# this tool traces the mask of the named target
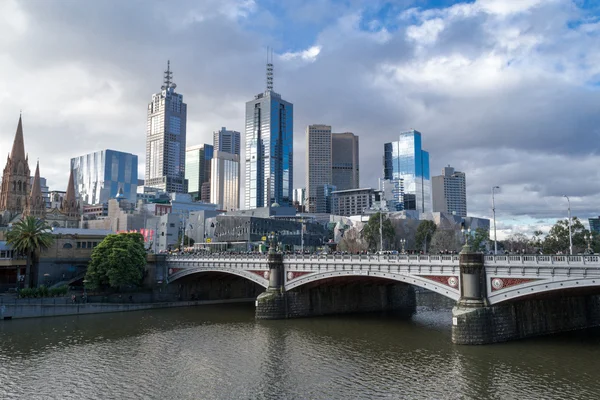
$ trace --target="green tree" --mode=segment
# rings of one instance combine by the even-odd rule
[[[450,229],[436,229],[431,241],[430,250],[431,253],[436,253],[448,251],[458,251],[460,247],[460,243],[457,237],[457,231]]]
[[[415,237],[415,242],[417,250],[423,249],[426,253],[429,248],[437,227],[434,221],[424,220],[418,225]]]
[[[551,228],[542,245],[543,252],[547,254],[554,254],[561,252],[564,254],[569,254],[569,233],[568,220],[561,220],[563,219],[557,221],[555,225]],[[576,254],[585,250],[587,246],[585,239],[585,237],[589,232],[577,217],[572,217],[571,225],[573,248],[573,254]]]
[[[191,238],[186,234],[185,236],[184,234],[184,247],[192,246],[195,244],[195,240]],[[179,247],[181,243],[181,232],[178,237],[177,246]]]
[[[143,273],[146,262],[146,253],[144,247],[144,240],[142,235],[138,233],[121,233],[108,235],[92,252],[91,259],[85,277],[86,283],[86,287],[92,290],[111,288],[119,288],[123,286],[140,285],[143,277]]]
[[[380,223],[380,213],[378,212],[370,217],[369,220],[362,231],[362,236],[367,242],[369,250],[377,250],[380,246],[380,235],[379,231]],[[391,222],[386,215],[381,215],[382,223],[383,249],[389,248],[388,243],[394,243],[395,235],[395,231]]]
[[[26,266],[25,287],[31,286],[31,266],[35,253],[48,249],[52,245],[54,240],[51,233],[51,229],[44,221],[32,216],[27,216],[14,224],[8,232],[6,238],[8,243],[16,250],[26,255],[27,259]]]
[[[489,241],[489,229],[483,228],[481,227],[476,229],[474,235],[469,239],[469,243],[473,251],[480,251],[484,250],[486,245]]]

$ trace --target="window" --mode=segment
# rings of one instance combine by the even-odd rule
[[[77,249],[78,248],[81,248],[81,244],[83,243],[78,241],[76,244]]]
[[[71,249],[73,247],[72,244],[68,243],[64,243],[63,246],[63,248],[67,249]]]

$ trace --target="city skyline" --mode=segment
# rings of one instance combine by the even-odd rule
[[[141,32],[155,30],[151,13],[132,14],[126,9],[116,12],[117,2],[93,6],[107,21],[92,38],[89,33],[88,9],[76,6],[63,13],[61,3],[48,2],[32,9],[30,4],[7,2],[0,6],[11,28],[8,39],[0,45],[0,54],[11,54],[6,64],[7,76],[16,76],[4,82],[12,98],[4,107],[6,117],[0,121],[2,136],[0,144],[8,152],[18,110],[22,107],[27,129],[30,158],[40,158],[41,170],[52,189],[64,189],[70,158],[102,148],[113,148],[143,157],[144,107],[167,57],[171,59],[190,108],[188,143],[210,143],[210,133],[224,125],[241,132],[243,128],[243,103],[261,88],[265,47],[274,43],[279,91],[295,103],[295,159],[304,160],[304,127],[320,120],[370,139],[361,151],[361,186],[376,187],[380,163],[376,161],[380,145],[393,139],[399,132],[413,127],[423,132],[431,158],[431,169],[438,170],[449,163],[468,175],[469,212],[474,215],[491,217],[491,185],[502,186],[495,200],[500,231],[513,225],[548,225],[567,215],[563,194],[570,195],[573,214],[585,219],[598,214],[595,202],[598,174],[593,167],[599,162],[594,140],[599,120],[597,73],[586,61],[600,50],[594,35],[596,12],[568,1],[542,2],[531,1],[509,6],[495,0],[435,6],[424,3],[417,9],[368,5],[337,5],[337,13],[327,13],[333,2],[307,6],[302,11],[318,20],[311,29],[303,29],[308,23],[288,23],[291,12],[299,13],[297,6],[285,5],[283,10],[271,11],[261,2],[225,2],[221,5],[173,5],[173,20],[183,21],[179,31],[168,25],[166,38],[155,44],[157,52],[123,43],[130,56],[108,51],[113,34],[134,35],[130,28],[113,31],[115,15],[122,11]],[[212,44],[187,41],[186,33],[218,30],[225,20],[230,35]],[[282,12],[286,24],[255,32],[243,24]],[[198,54],[211,54],[212,65],[198,69],[195,60],[183,54],[194,43]],[[302,183],[305,169],[296,161],[294,181]],[[43,40],[42,32],[52,32],[61,48]],[[179,50],[165,49],[174,37],[182,37]],[[484,43],[460,28],[466,26],[487,39]],[[547,27],[538,22],[548,15],[556,16]],[[287,41],[278,40],[277,31],[292,33]],[[583,48],[587,55],[582,59],[572,56]],[[40,41],[36,47],[26,45],[31,38]],[[488,28],[499,23],[502,28],[495,33]],[[78,138],[65,147],[63,138]],[[36,64],[36,75],[24,74]],[[356,62],[358,49],[367,56]],[[243,60],[238,69],[231,58]],[[153,13],[165,5],[152,4]],[[113,104],[106,103],[107,95],[116,99]],[[142,44],[148,39],[135,35]],[[49,58],[48,64],[35,61]]]

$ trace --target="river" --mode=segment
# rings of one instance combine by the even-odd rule
[[[594,330],[494,345],[472,347],[451,345],[450,336],[451,317],[449,312],[430,311],[420,312],[410,322],[379,315],[358,315],[275,321],[255,321],[252,304],[239,304],[155,310],[125,313],[17,320],[0,322],[0,399],[7,399],[286,399],[600,399],[600,331]]]

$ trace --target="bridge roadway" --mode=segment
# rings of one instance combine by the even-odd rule
[[[402,282],[428,289],[457,301],[461,296],[461,278],[458,255],[305,255],[287,254],[283,256],[284,272],[284,290],[288,291],[311,282],[340,277],[373,277]],[[558,290],[600,287],[600,255],[507,255],[491,256],[484,256],[486,298],[490,305],[514,299]],[[172,282],[189,275],[205,272],[224,272],[244,277],[266,288],[269,286],[270,269],[266,255],[220,254],[211,256],[191,254],[187,255],[171,255],[166,258],[168,282]]]

